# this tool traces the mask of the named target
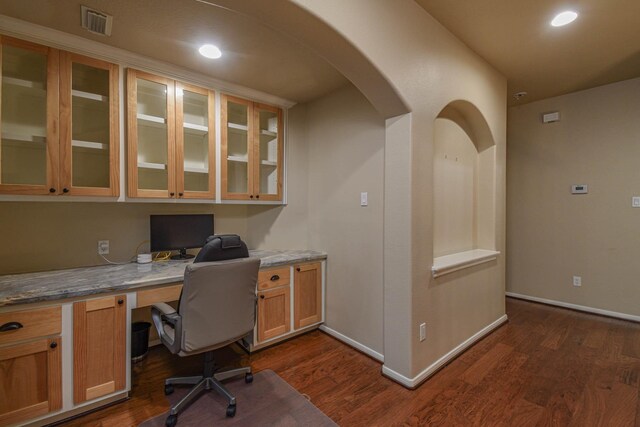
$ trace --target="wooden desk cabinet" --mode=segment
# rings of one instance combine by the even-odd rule
[[[256,329],[253,335],[254,342],[250,343],[252,348],[261,348],[316,327],[324,321],[323,286],[323,270],[321,262],[314,262],[281,267],[273,269],[261,270],[258,281],[258,312]],[[293,304],[290,298],[293,293]]]
[[[62,408],[62,376],[61,307],[57,306],[43,309],[27,310],[0,314],[0,355],[0,425],[7,425],[47,414]]]
[[[106,395],[125,388],[126,378],[126,335],[127,331],[126,318],[127,311],[126,296],[121,295],[76,302],[73,306],[73,328],[74,344],[73,348],[74,384],[74,403],[80,403]]]

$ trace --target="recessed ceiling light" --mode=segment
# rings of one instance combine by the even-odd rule
[[[202,55],[207,58],[214,59],[221,58],[222,54],[220,50],[217,46],[210,44],[205,44],[200,47],[198,51]]]
[[[551,26],[558,27],[566,25],[572,22],[577,18],[578,14],[573,11],[564,11],[555,16],[551,22]]]

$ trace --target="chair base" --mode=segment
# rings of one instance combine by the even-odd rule
[[[176,425],[178,414],[184,410],[193,400],[197,399],[202,392],[213,390],[223,397],[227,399],[228,404],[226,414],[229,417],[234,417],[236,410],[236,399],[224,386],[221,382],[227,379],[239,376],[244,374],[246,383],[252,382],[253,378],[250,366],[246,367],[217,372],[213,372],[213,356],[209,352],[205,354],[205,374],[200,376],[180,377],[174,377],[165,380],[165,394],[172,394],[174,385],[193,385],[191,389],[186,395],[170,408],[169,415],[166,421],[166,427],[172,427]]]

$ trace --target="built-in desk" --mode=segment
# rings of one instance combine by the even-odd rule
[[[185,267],[191,261],[165,261],[146,264],[112,265],[0,276],[0,327],[7,324],[5,332],[0,332],[0,370],[4,373],[0,380],[11,384],[0,384],[0,400],[12,402],[4,412],[0,412],[0,425],[43,425],[127,398],[131,387],[130,334],[133,310],[147,308],[155,302],[176,300],[179,296]],[[326,253],[304,250],[279,251],[257,250],[249,254],[262,260],[258,282],[258,317],[256,329],[247,339],[250,348],[257,349],[318,327],[324,320],[324,301]],[[2,394],[13,389],[23,390],[6,396]]]

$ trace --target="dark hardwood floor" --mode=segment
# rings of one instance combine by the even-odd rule
[[[380,375],[380,364],[321,332],[316,331],[252,355],[251,364],[255,371],[271,369],[299,391],[309,396],[314,404],[341,426],[437,425],[528,426],[640,426],[640,324],[602,317],[507,298],[509,322],[478,343],[415,390],[408,390]],[[164,377],[200,372],[200,357],[181,358],[172,356],[160,346],[153,348],[145,361],[135,366],[133,388],[130,400],[79,418],[66,424],[73,426],[133,426],[168,409],[162,386]],[[223,363],[238,359],[232,349],[222,349],[216,357]]]

